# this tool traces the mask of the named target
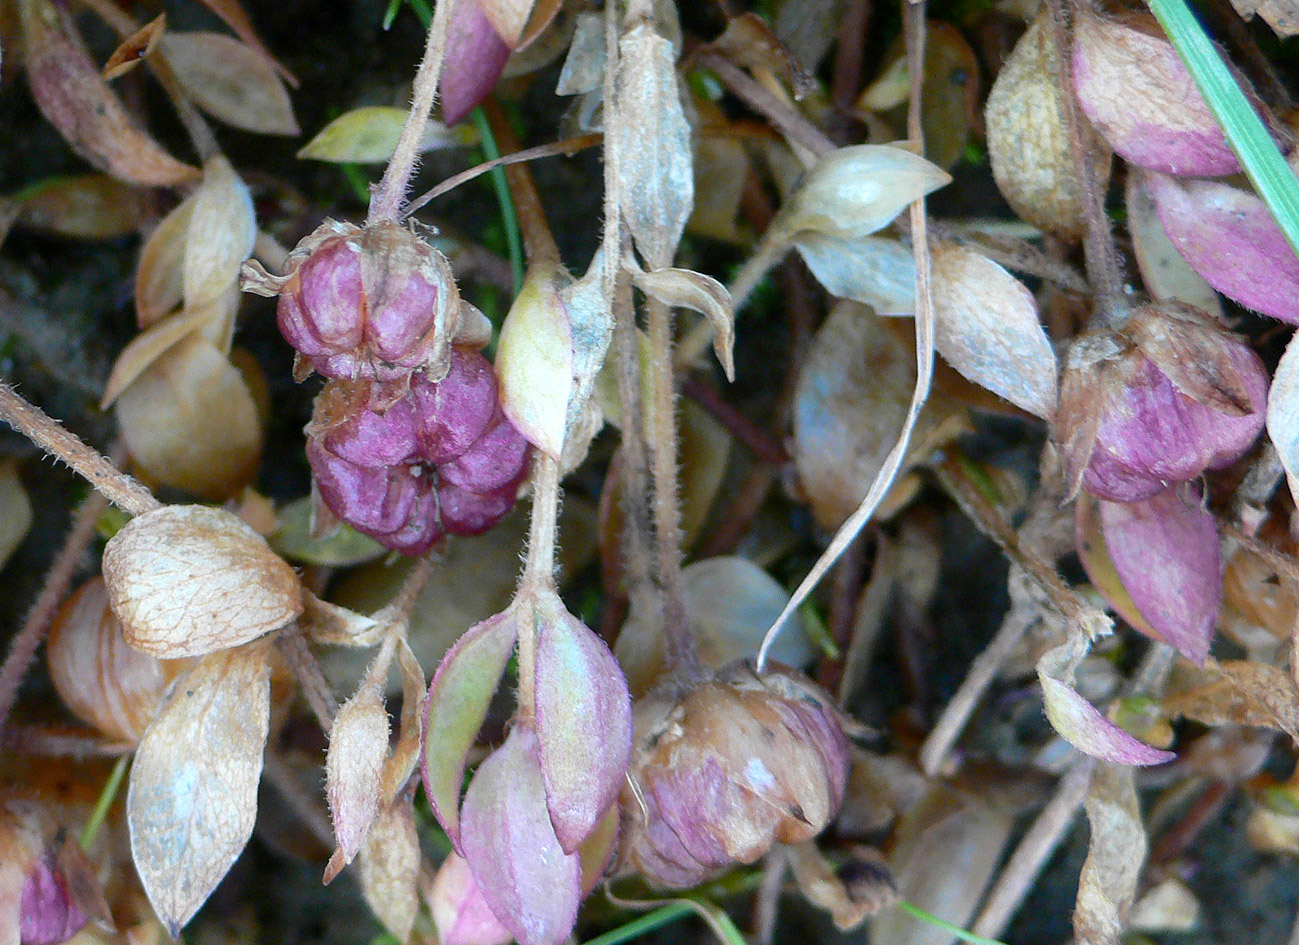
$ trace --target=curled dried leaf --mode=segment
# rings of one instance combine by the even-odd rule
[[[402,707],[399,736],[391,754],[383,765],[381,798],[384,803],[390,803],[410,777],[419,759],[422,741],[422,724],[425,713],[425,678],[418,660],[404,637],[399,637],[397,644],[397,655],[402,684]]]
[[[154,909],[175,938],[234,863],[251,836],[257,808],[257,792],[270,717],[270,675],[265,648],[259,645],[210,654],[176,687],[143,737],[131,769],[127,806],[133,861]]]
[[[729,380],[734,381],[734,314],[729,293],[725,287],[714,278],[692,270],[670,268],[646,272],[637,270],[633,272],[633,282],[642,291],[669,306],[689,308],[706,316],[714,329],[714,350]]]
[[[145,242],[136,274],[134,294],[138,326],[144,330],[174,310],[182,300],[185,249],[196,196],[192,194],[163,217]]]
[[[165,30],[166,19],[165,13],[158,16],[122,42],[110,56],[103,68],[104,79],[112,80],[131,70],[154,51]]]
[[[47,0],[22,0],[19,6],[23,35],[25,61],[32,93],[43,114],[56,127],[76,152],[96,167],[122,180],[150,186],[170,186],[191,181],[198,175],[195,169],[174,159],[131,123],[119,98],[112,92],[80,42],[66,11]]]
[[[302,593],[296,574],[252,528],[225,510],[201,506],[165,506],[131,520],[105,545],[103,571],[111,606],[130,644],[161,658],[192,656],[239,646],[287,624],[303,611]]]
[[[1181,715],[1208,725],[1244,725],[1264,727],[1284,732],[1294,738],[1299,737],[1299,693],[1292,678],[1281,669],[1261,663],[1242,660],[1231,660],[1207,665],[1203,675],[1190,686],[1164,699],[1164,708],[1172,715]]]
[[[194,194],[194,202],[187,226],[182,271],[182,293],[187,309],[197,309],[218,301],[237,285],[241,264],[251,256],[257,230],[251,193],[225,157],[217,156],[205,163],[203,182]]]
[[[1276,448],[1285,469],[1292,496],[1299,498],[1299,344],[1292,338],[1276,369],[1269,395],[1266,423],[1268,434]]]
[[[1081,945],[1118,945],[1128,909],[1134,899],[1147,851],[1147,839],[1141,820],[1134,782],[1134,770],[1130,767],[1103,763],[1096,766],[1084,804],[1090,826],[1088,855],[1082,869],[1073,920],[1076,939]]]

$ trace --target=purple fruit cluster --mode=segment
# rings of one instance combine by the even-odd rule
[[[307,456],[315,474],[319,498],[341,520],[393,550],[413,555],[426,551],[445,534],[474,535],[492,528],[511,508],[527,469],[528,444],[500,410],[495,374],[485,356],[470,348],[453,348],[448,376],[436,383],[420,372],[400,382],[334,380],[320,394],[308,432]]]

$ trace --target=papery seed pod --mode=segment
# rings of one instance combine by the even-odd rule
[[[127,644],[116,617],[111,612],[103,579],[96,576],[85,583],[64,602],[53,620],[46,646],[47,663],[53,684],[66,705],[78,716],[110,737],[133,743],[138,741],[171,681],[191,665],[191,660],[160,660]]]
[[[445,372],[450,344],[458,326],[459,298],[447,258],[410,231],[386,220],[363,228],[329,219],[300,242],[288,258],[286,276],[278,282],[278,322],[285,339],[325,377],[393,379],[427,367],[437,375]]]
[[[1063,376],[1056,433],[1070,485],[1081,481],[1095,496],[1120,503],[1152,498],[1171,484],[1188,481],[1206,470],[1228,467],[1252,445],[1263,427],[1269,381],[1261,360],[1245,343],[1193,308],[1171,301],[1140,307],[1120,329],[1084,336],[1071,346]]]
[[[773,667],[760,677],[747,662],[735,662],[680,697],[656,692],[635,707],[635,743],[628,787],[624,788],[621,869],[637,871],[656,886],[685,888],[732,864],[755,862],[777,842],[800,843],[818,834],[837,812],[843,798],[849,766],[849,746],[829,696],[792,669]]]

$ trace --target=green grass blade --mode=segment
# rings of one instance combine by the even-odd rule
[[[1224,130],[1228,141],[1240,159],[1248,176],[1294,250],[1299,254],[1299,181],[1286,163],[1263,124],[1184,0],[1146,0],[1186,65],[1193,79]]]
[[[619,945],[677,920],[695,911],[691,906],[683,902],[675,902],[647,913],[625,924],[589,940],[585,945]]]
[[[942,929],[957,938],[972,945],[1004,945],[1006,943],[976,935],[954,924],[941,919],[905,900],[900,899],[895,902],[896,907],[916,918],[929,924]]]

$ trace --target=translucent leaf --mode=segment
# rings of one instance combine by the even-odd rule
[[[192,194],[162,218],[144,244],[137,269],[134,291],[138,325],[144,330],[170,313],[181,303],[183,290],[184,260],[190,221],[197,196]]]
[[[252,832],[257,808],[257,792],[270,716],[270,675],[264,647],[252,646],[208,655],[175,689],[143,737],[131,768],[127,807],[133,862],[154,909],[175,938],[239,857]]]
[[[105,546],[102,569],[112,608],[132,646],[162,658],[192,656],[237,646],[287,624],[303,611],[301,589],[295,572],[269,549],[264,539],[230,512],[205,506],[165,506],[132,519]]]
[[[1004,269],[975,251],[945,243],[933,249],[933,292],[935,316],[935,345],[938,352],[964,376],[1039,417],[1049,419],[1054,415],[1058,385],[1055,353],[1041,325],[1032,293]]]
[[[490,618],[469,629],[444,657],[431,682],[426,708],[422,760],[422,773],[426,795],[441,825],[458,848],[460,844],[460,793],[468,753],[475,741],[513,649],[518,632],[516,618],[511,610]]]
[[[208,317],[206,312],[187,313],[181,312],[151,325],[130,341],[119,355],[106,382],[100,405],[101,409],[108,409],[124,391],[170,349],[203,327]]]
[[[714,328],[714,349],[728,379],[733,381],[735,373],[733,352],[734,344],[734,314],[729,293],[723,285],[714,278],[692,270],[669,268],[650,272],[638,271],[633,274],[633,282],[641,291],[671,307],[691,309],[704,315]]]
[[[185,90],[199,106],[226,124],[248,131],[266,134],[295,136],[300,133],[286,88],[270,61],[245,43],[224,33],[208,32],[168,32],[162,39],[160,47]]]

